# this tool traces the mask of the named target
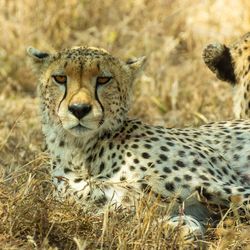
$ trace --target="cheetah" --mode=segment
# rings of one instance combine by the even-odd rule
[[[215,43],[207,45],[203,52],[203,58],[205,63],[212,72],[215,73],[218,79],[229,82],[234,88],[234,92],[233,99],[234,106],[233,108],[236,119],[241,119],[250,118],[250,84],[249,80],[250,74],[250,32],[240,38],[240,39],[229,46],[219,43]]]
[[[92,47],[79,47],[68,49],[53,53],[44,52],[31,47],[26,50],[32,58],[39,75],[38,92],[39,96],[42,122],[42,128],[51,158],[51,176],[56,189],[57,198],[63,200],[72,200],[81,206],[88,204],[98,207],[101,211],[106,207],[114,208],[121,207],[133,209],[133,202],[141,198],[152,197],[162,205],[166,205],[175,200],[176,205],[172,213],[166,217],[170,225],[177,226],[180,216],[178,207],[183,206],[182,220],[187,234],[203,235],[210,216],[208,205],[215,205],[230,206],[232,198],[238,197],[239,205],[246,209],[250,195],[250,186],[247,180],[250,169],[250,121],[239,120],[206,124],[198,128],[167,128],[145,124],[139,120],[128,118],[128,112],[130,107],[133,90],[133,82],[142,69],[146,61],[145,57],[131,59],[126,62],[112,55],[105,50]]]

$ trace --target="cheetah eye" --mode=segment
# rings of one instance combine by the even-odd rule
[[[67,80],[67,76],[63,75],[53,75],[52,77],[56,83],[61,84],[66,84]]]
[[[97,84],[102,85],[103,85],[109,82],[112,78],[113,77],[97,77],[96,82]]]

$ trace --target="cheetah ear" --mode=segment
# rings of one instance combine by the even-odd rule
[[[39,73],[44,63],[50,56],[50,54],[46,52],[41,51],[32,47],[28,47],[27,50],[26,49],[28,55],[32,58],[33,64],[33,70],[37,73]]]
[[[28,55],[32,57],[36,62],[42,62],[47,58],[51,55],[50,54],[46,52],[41,51],[32,47],[28,47],[27,50]]]
[[[130,69],[135,78],[143,69],[146,61],[146,57],[144,55],[143,57],[135,58],[128,59],[126,62],[126,64]]]
[[[236,78],[234,70],[234,65],[230,51],[230,49],[224,45],[220,43],[215,43],[213,44],[209,44],[203,51],[203,59],[205,63],[212,72],[215,73],[217,78],[223,81],[226,81],[234,85],[236,82]]]

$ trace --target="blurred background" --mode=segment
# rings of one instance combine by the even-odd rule
[[[34,205],[41,201],[34,196],[34,191],[43,197],[42,183],[44,179],[49,178],[43,168],[47,162],[46,156],[41,152],[43,139],[40,126],[38,112],[38,101],[36,97],[36,77],[33,73],[32,68],[25,51],[28,46],[33,46],[43,50],[52,51],[79,45],[86,45],[102,47],[119,57],[126,59],[133,56],[147,56],[148,60],[144,72],[136,82],[134,102],[131,115],[150,123],[164,125],[169,127],[178,126],[200,125],[208,121],[223,120],[233,118],[232,107],[232,89],[229,84],[218,81],[215,77],[206,67],[202,59],[202,50],[208,43],[217,41],[229,44],[250,30],[250,1],[246,0],[109,0],[22,0],[16,1],[0,0],[0,166],[0,215],[2,222],[0,229],[0,240],[9,239],[13,240],[25,238],[33,232],[37,226],[41,232],[41,239],[47,231],[34,222],[42,220],[38,208]],[[29,215],[27,205],[33,213]]]

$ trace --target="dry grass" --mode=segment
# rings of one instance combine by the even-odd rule
[[[1,0],[0,5],[0,28],[2,35],[0,39],[0,177],[0,249],[7,249],[175,249],[184,247],[176,234],[169,234],[169,237],[163,237],[162,226],[153,224],[153,217],[157,216],[157,208],[140,202],[137,206],[135,215],[126,211],[96,216],[84,212],[67,204],[59,204],[51,199],[52,186],[47,168],[48,157],[42,150],[42,136],[37,111],[36,84],[25,54],[25,48],[30,45],[36,46],[42,49],[58,49],[78,45],[90,45],[103,47],[123,58],[144,55],[149,56],[145,72],[137,82],[134,107],[131,113],[147,122],[169,126],[199,125],[207,121],[232,118],[231,88],[225,83],[218,82],[206,68],[201,59],[202,48],[209,42],[216,40],[227,42],[250,30],[250,5],[248,0],[220,0],[216,1],[204,0],[142,0],[132,1],[98,0],[94,1],[86,0],[59,0],[49,1],[23,0],[17,1]],[[249,249],[250,242],[249,225],[231,217],[226,219],[216,230],[211,230],[206,239],[208,249]]]

